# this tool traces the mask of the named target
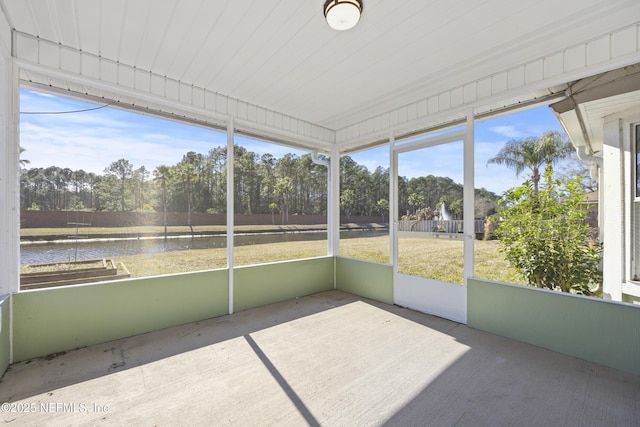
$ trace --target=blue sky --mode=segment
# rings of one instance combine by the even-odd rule
[[[538,137],[548,131],[563,131],[560,124],[547,106],[539,107],[475,123],[475,188],[483,187],[498,194],[509,188],[519,185],[526,179],[526,175],[517,177],[511,169],[497,165],[487,165],[487,161],[496,155],[505,143],[510,140],[531,137]],[[462,152],[462,141],[400,154],[398,168],[399,175],[409,178],[423,175],[446,176],[459,183],[463,183]],[[385,146],[351,154],[352,158],[372,171],[379,165],[387,167],[389,163],[389,148]]]
[[[28,167],[47,167],[53,165],[102,174],[105,168],[112,162],[125,157],[137,168],[144,165],[149,171],[162,164],[175,165],[189,150],[204,154],[215,147],[226,146],[227,138],[225,133],[209,129],[127,111],[111,107],[96,110],[66,114],[20,114],[20,144],[26,151],[22,156],[30,162]],[[20,93],[20,112],[61,112],[95,108],[99,105],[22,89]],[[274,144],[266,144],[246,138],[236,137],[236,142],[251,151],[262,153],[268,151],[277,158],[289,152],[300,154],[305,152]]]
[[[108,107],[97,110],[67,114],[21,114],[20,129],[20,144],[26,150],[22,157],[30,161],[29,167],[48,167],[52,165],[101,174],[110,163],[125,157],[137,168],[144,165],[149,171],[162,164],[173,165],[180,161],[186,152],[193,151],[205,154],[212,148],[226,145],[226,134],[216,131]],[[541,135],[548,130],[561,130],[560,125],[548,108],[544,106],[533,109],[479,122],[475,126],[475,143],[476,185],[498,193],[521,183],[525,177],[517,178],[512,170],[496,165],[486,166],[486,162],[509,140]],[[421,175],[447,176],[458,182],[462,182],[462,156],[459,142],[400,155],[399,173],[408,178]],[[20,93],[20,112],[57,112],[95,108],[94,104],[22,89]],[[351,154],[352,158],[372,171],[378,166],[389,167],[389,147],[381,147]],[[267,151],[279,158],[287,152],[302,155],[303,151],[238,137],[235,142],[260,155]]]

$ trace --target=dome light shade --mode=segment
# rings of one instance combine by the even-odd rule
[[[334,29],[339,31],[351,29],[358,23],[363,7],[361,0],[327,0],[324,5],[324,12],[325,18],[329,26]]]

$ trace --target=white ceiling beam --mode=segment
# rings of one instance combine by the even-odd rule
[[[14,36],[17,40],[14,55],[21,68],[33,73],[34,79],[39,78],[41,84],[55,84],[45,78],[49,76],[59,81],[60,86],[66,81],[76,85],[89,95],[100,96],[107,93],[132,99],[137,99],[139,103],[149,103],[163,106],[167,112],[176,111],[180,114],[190,114],[193,119],[208,116],[222,120],[232,117],[236,119],[236,125],[244,125],[246,130],[254,129],[264,132],[269,128],[271,136],[280,135],[281,139],[307,147],[324,147],[333,142],[335,137],[332,130],[287,115],[197,87],[120,63],[114,62],[88,53],[74,50],[25,34],[14,32]],[[62,63],[55,61],[47,63],[58,55],[42,56],[43,46],[59,51],[59,55],[65,55],[67,60]],[[100,70],[97,78],[94,67],[85,70],[80,65],[86,62],[83,58],[89,58],[95,62]]]
[[[336,131],[336,143],[343,146],[369,142],[386,136],[388,127],[399,133],[419,125],[421,122],[429,126],[437,124],[440,117],[445,123],[448,117],[454,118],[469,108],[474,108],[479,112],[483,106],[522,95],[524,101],[530,101],[535,95],[545,97],[547,88],[558,87],[562,84],[592,75],[635,64],[640,62],[640,42],[632,43],[629,36],[622,37],[621,34],[637,34],[640,41],[640,24],[635,24],[604,36],[530,61],[466,84],[462,84],[445,91],[374,117],[359,121]],[[596,55],[588,53],[596,50],[606,50]],[[617,46],[616,41],[624,43],[624,47]],[[602,38],[608,39],[609,43],[601,43]],[[567,60],[567,56],[574,56],[572,61]],[[582,59],[576,59],[575,55],[582,55]]]

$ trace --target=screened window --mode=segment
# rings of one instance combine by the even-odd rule
[[[340,256],[381,263],[389,263],[389,208],[389,146],[383,146],[342,156],[340,160],[340,209],[341,213]]]
[[[234,265],[238,266],[323,256],[327,255],[327,167],[314,162],[311,153],[260,140],[236,136],[234,154]]]
[[[635,198],[632,204],[632,231],[633,229],[632,244],[633,247],[632,252],[632,280],[636,281],[640,281],[640,196],[640,124],[632,125],[632,141],[634,141],[635,157],[636,161],[635,170]]]
[[[23,89],[20,93],[21,111],[20,125],[21,167],[20,191],[21,216],[21,288],[28,289],[176,273],[226,267],[226,133],[216,130],[53,95]]]

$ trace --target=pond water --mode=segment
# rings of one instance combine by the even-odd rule
[[[86,259],[110,257],[141,254],[147,254],[194,249],[224,248],[226,244],[226,236],[186,236],[167,238],[119,239],[95,241],[91,240],[72,242],[67,241],[63,242],[33,243],[21,244],[20,252],[21,264],[30,264],[54,262],[62,262]],[[234,241],[236,246],[298,241],[326,240],[327,232],[291,232],[283,233],[239,234],[234,236]],[[361,237],[371,237],[385,235],[387,231],[359,231],[343,231],[340,235],[341,239]]]

